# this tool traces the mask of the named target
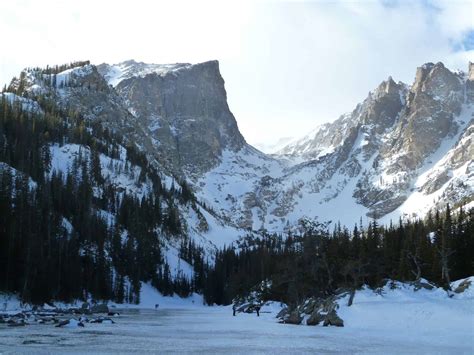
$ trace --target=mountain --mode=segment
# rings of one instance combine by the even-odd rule
[[[183,178],[176,174],[153,148],[155,144],[147,126],[130,111],[124,100],[104,79],[95,66],[85,61],[57,67],[27,69],[11,81],[6,92],[0,93],[0,200],[1,218],[0,245],[2,265],[0,289],[7,292],[16,292],[27,302],[40,303],[52,298],[67,301],[80,298],[113,299],[119,302],[139,302],[141,283],[148,282],[165,295],[176,293],[182,296],[204,289],[204,271],[212,263],[216,251],[247,232],[228,225],[209,207],[198,200]]]
[[[48,94],[63,108],[81,113],[84,117],[101,123],[145,154],[153,165],[164,174],[189,183],[199,201],[210,207],[217,218],[227,225],[244,229],[282,231],[304,217],[341,221],[346,224],[376,218],[386,222],[401,216],[424,215],[431,207],[472,202],[473,189],[472,157],[473,67],[471,63],[468,73],[452,72],[441,63],[428,63],[418,68],[412,85],[396,82],[390,77],[383,82],[349,113],[344,114],[333,122],[322,125],[303,138],[293,142],[271,155],[264,154],[246,143],[228,106],[224,84],[217,61],[194,64],[146,64],[131,60],[117,64],[86,65],[66,70],[54,76],[54,89],[47,87],[30,72],[24,77],[26,92]],[[18,88],[18,79],[12,82],[11,90]]]
[[[344,115],[334,122],[324,125],[311,135],[278,151],[278,156],[310,162],[317,158],[322,162],[335,158],[341,163],[338,171],[332,161],[327,169],[333,168],[335,172],[330,178],[337,180],[338,187],[333,190],[335,199],[347,189],[345,182],[357,180],[346,200],[340,204],[365,207],[365,214],[373,218],[395,218],[405,215],[423,215],[432,207],[473,201],[472,131],[473,127],[472,86],[473,64],[469,68],[469,73],[452,73],[441,63],[428,63],[417,69],[415,81],[411,86],[401,83],[396,84],[391,78],[384,82],[349,114]]]
[[[219,216],[235,227],[257,230],[262,228],[273,231],[282,231],[304,216],[324,220],[339,220],[345,224],[376,218],[386,222],[401,216],[423,216],[431,207],[442,207],[446,204],[469,203],[472,199],[472,144],[472,63],[468,73],[453,73],[441,63],[428,63],[417,69],[414,84],[395,83],[391,77],[384,81],[360,104],[350,113],[345,114],[335,121],[321,126],[302,139],[293,142],[271,155],[263,154],[246,143],[227,104],[224,84],[216,61],[194,65],[186,64],[160,65],[128,61],[115,65],[102,64],[97,69],[122,98],[127,108],[145,129],[154,142],[153,150],[162,164],[187,180],[200,200],[217,212]],[[340,205],[349,207],[340,214]]]
[[[409,85],[387,78],[359,105],[333,122],[322,125],[302,139],[294,141],[274,154],[265,154],[246,143],[228,106],[224,83],[217,61],[194,64],[144,64],[132,60],[113,65],[78,62],[63,66],[25,69],[0,96],[0,192],[3,229],[0,236],[4,275],[0,289],[21,292],[24,299],[44,300],[53,296],[62,299],[80,298],[89,293],[95,298],[112,298],[136,303],[141,283],[151,283],[163,293],[187,295],[194,291],[207,292],[214,286],[212,277],[205,277],[219,250],[248,235],[259,237],[266,231],[282,233],[297,228],[302,218],[338,221],[349,226],[360,221],[366,226],[372,218],[384,223],[403,217],[423,216],[431,209],[473,203],[474,170],[472,141],[474,132],[474,65],[470,64],[468,73],[452,72],[441,63],[428,63],[417,69],[414,83]],[[78,279],[66,288],[69,292],[60,294],[57,280],[66,279],[70,273]],[[32,271],[30,266],[34,260],[43,260],[44,255],[55,255],[49,262]],[[12,270],[23,277],[21,283],[8,273]]]

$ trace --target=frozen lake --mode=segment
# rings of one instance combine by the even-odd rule
[[[350,328],[296,326],[277,324],[274,314],[264,313],[259,318],[254,314],[239,314],[234,318],[230,307],[196,307],[194,308],[153,310],[137,309],[122,310],[120,316],[115,318],[116,324],[86,324],[84,328],[57,328],[52,325],[30,325],[25,327],[11,328],[0,324],[0,353],[4,354],[21,352],[38,354],[55,353],[129,353],[133,352],[172,353],[257,353],[369,353],[388,354],[411,353],[415,354],[452,353],[473,353],[472,328],[454,338],[448,333],[442,332],[438,333],[424,329],[414,328],[407,332],[368,328]]]

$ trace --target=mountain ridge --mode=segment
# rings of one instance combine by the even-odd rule
[[[466,188],[451,193],[450,203],[472,201],[471,170],[468,157],[471,151],[472,79],[474,69],[471,63],[468,73],[453,73],[441,63],[427,63],[418,68],[412,85],[396,82],[390,77],[380,83],[352,112],[340,116],[336,121],[324,124],[303,139],[292,143],[274,154],[263,154],[246,143],[229,108],[223,79],[220,74],[218,61],[208,61],[203,63],[149,64],[130,60],[114,65],[103,64],[88,67],[91,77],[78,84],[78,90],[59,99],[70,105],[95,106],[94,111],[85,106],[84,112],[95,119],[101,119],[139,146],[157,166],[188,182],[201,200],[209,206],[224,220],[238,228],[283,231],[287,224],[295,224],[300,217],[330,219],[338,204],[347,205],[358,213],[340,217],[343,223],[352,223],[362,218],[394,218],[411,215],[410,208],[399,209],[410,197],[415,189],[426,193],[423,198],[448,187],[454,190],[454,179]],[[432,173],[434,182],[418,186],[418,172],[444,141],[449,141],[454,137],[465,142],[455,155],[455,141],[438,160],[450,154],[458,160],[456,164],[446,163],[438,174]],[[83,87],[93,84],[107,93],[100,98],[90,95]],[[101,100],[116,105],[109,114],[101,106]],[[424,211],[412,212],[420,216],[430,209],[425,205]],[[453,175],[462,165],[467,171]]]

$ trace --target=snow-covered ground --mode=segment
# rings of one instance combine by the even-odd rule
[[[57,328],[51,325],[33,325],[10,328],[0,324],[0,353],[114,353],[148,352],[159,353],[187,353],[191,352],[210,353],[332,353],[411,354],[474,354],[474,291],[472,287],[466,291],[451,298],[441,289],[414,291],[411,286],[399,284],[395,291],[386,286],[379,295],[368,288],[357,292],[352,307],[343,306],[343,299],[338,313],[344,319],[345,328],[300,326],[278,324],[275,316],[281,307],[277,304],[262,308],[260,318],[253,314],[239,314],[233,318],[231,307],[205,307],[197,296],[189,300],[169,299],[161,298],[160,308],[156,310],[147,308],[138,309],[130,308],[120,310],[121,315],[114,318],[115,324],[86,324],[84,328]],[[148,308],[157,299],[147,289],[143,294],[151,299],[141,299]]]

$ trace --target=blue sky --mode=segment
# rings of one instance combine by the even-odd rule
[[[452,47],[457,51],[465,51],[474,50],[474,30],[470,30],[465,34],[463,38],[460,42],[460,44],[456,44]]]
[[[144,0],[104,2],[90,0],[78,1],[43,0],[0,1],[0,29],[3,45],[0,60],[0,83],[6,83],[24,67],[49,65],[78,60],[88,59],[97,64],[104,62],[115,63],[130,59],[153,63],[198,62],[218,58],[226,85],[229,103],[241,130],[249,142],[264,149],[282,137],[304,135],[319,124],[334,120],[342,113],[349,111],[383,80],[389,76],[408,83],[412,82],[417,67],[426,62],[442,62],[451,69],[466,69],[469,60],[474,61],[473,0],[372,1],[148,1]]]

